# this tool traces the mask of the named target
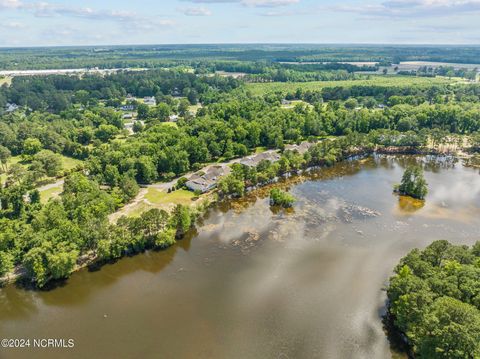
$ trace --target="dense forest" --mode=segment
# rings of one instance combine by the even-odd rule
[[[311,166],[328,166],[353,154],[368,153],[375,148],[396,147],[402,149],[421,148],[453,141],[462,141],[461,136],[469,135],[472,150],[480,149],[480,86],[472,83],[425,83],[420,86],[398,85],[395,77],[387,77],[391,85],[357,85],[358,71],[365,70],[353,65],[277,65],[214,60],[198,61],[193,70],[176,67],[138,71],[121,71],[113,74],[71,76],[63,75],[16,77],[0,88],[0,137],[1,186],[0,195],[0,276],[20,269],[39,287],[54,279],[67,277],[76,266],[93,260],[102,261],[151,248],[162,248],[171,244],[188,230],[201,210],[178,205],[172,213],[154,209],[132,218],[123,217],[113,224],[108,217],[136,197],[140,186],[173,179],[212,163],[220,163],[250,154],[260,149],[278,149],[283,153],[277,163],[263,161],[253,168],[233,164],[232,173],[218,182],[219,194],[227,196],[242,196],[249,187],[270,183],[280,176],[297,172]],[[337,80],[349,79],[349,85],[336,85],[307,90],[253,94],[245,81],[294,81],[303,82],[320,79]],[[61,179],[64,183],[62,195],[43,202],[38,190],[41,185]],[[302,154],[284,150],[285,145],[309,141],[316,144]],[[215,71],[240,71],[249,74],[243,79],[214,75]],[[98,52],[105,68],[113,65],[100,56],[113,56],[122,49],[113,48]],[[67,49],[49,49],[42,64],[47,63]],[[128,111],[136,115],[132,134],[125,127]],[[89,66],[91,59],[79,55],[79,66]],[[216,49],[193,49],[200,57]],[[172,54],[188,53],[186,49],[171,47]],[[35,50],[30,50],[30,54],[22,58],[27,61],[35,59]],[[144,97],[154,97],[154,105],[143,104]],[[64,162],[75,158],[75,166],[65,167]],[[296,52],[297,57],[308,56],[309,50]],[[294,100],[290,107],[284,105]]]
[[[111,68],[140,67],[164,67],[216,60],[234,61],[301,62],[378,62],[382,64],[398,63],[402,61],[431,61],[457,63],[479,63],[480,47],[476,46],[423,46],[345,45],[320,45],[306,44],[302,45],[282,44],[263,45],[259,44],[217,45],[165,45],[81,47],[32,48],[2,49],[0,53],[0,69],[31,69],[92,67]]]
[[[480,241],[472,249],[465,246],[455,246],[445,241],[436,241],[423,250],[415,249],[401,260],[395,271],[395,276],[391,279],[388,291],[388,296],[395,325],[404,333],[415,354],[422,358],[476,358],[480,356]]]

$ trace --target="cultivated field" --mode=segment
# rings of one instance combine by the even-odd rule
[[[314,91],[329,87],[341,87],[364,86],[370,86],[374,85],[387,87],[392,86],[406,87],[415,86],[425,86],[433,84],[447,84],[457,82],[459,81],[445,78],[431,78],[421,77],[399,76],[372,76],[357,80],[335,81],[294,82],[286,83],[275,82],[267,83],[250,83],[246,85],[248,90],[249,90],[255,95],[262,95],[266,93],[277,92],[287,93],[288,92],[294,92],[299,88],[305,91]]]

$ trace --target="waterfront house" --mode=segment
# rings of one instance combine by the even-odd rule
[[[298,145],[297,144],[287,145],[285,147],[285,151],[297,151],[298,153],[303,155],[304,154],[315,144],[313,143],[305,141]]]
[[[197,191],[203,193],[205,193],[215,188],[217,185],[220,178],[227,175],[231,173],[231,169],[226,165],[215,165],[207,168],[205,172],[199,172],[192,175],[189,180],[185,184],[187,188],[193,191]]]
[[[257,167],[259,163],[265,160],[269,161],[273,163],[279,161],[281,156],[278,152],[274,150],[270,150],[262,153],[246,157],[240,161],[240,164],[250,167]]]

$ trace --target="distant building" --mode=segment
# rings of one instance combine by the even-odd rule
[[[20,107],[18,105],[11,103],[7,103],[6,108],[6,112],[11,113],[9,112],[13,112],[19,109]]]
[[[131,113],[125,113],[127,114],[123,114],[122,118],[125,119],[133,119],[133,114]]]
[[[144,104],[148,105],[149,106],[156,106],[156,101],[155,97],[151,96],[153,97],[145,97],[144,100]]]
[[[125,111],[131,111],[135,110],[135,106],[131,104],[126,104],[128,105],[122,105],[120,108],[120,110]]]
[[[287,106],[287,105],[291,105],[292,103],[291,101],[284,99],[282,99],[281,104]]]
[[[179,116],[175,114],[173,114],[169,116],[169,121],[172,122],[177,122],[179,118]]]
[[[296,151],[300,154],[304,154],[315,144],[313,143],[305,141],[298,145],[296,144],[290,145],[286,145],[285,148],[286,151]]]
[[[215,188],[217,185],[220,178],[227,175],[231,173],[230,167],[223,165],[219,165],[215,166],[212,166],[207,169],[205,173],[201,172],[194,174],[190,178],[186,183],[187,188],[193,191],[198,191],[202,193],[205,193]]]
[[[280,155],[277,151],[271,150],[262,153],[246,157],[240,161],[240,164],[250,167],[257,167],[259,163],[265,160],[269,161],[273,163],[279,161],[281,156]]]

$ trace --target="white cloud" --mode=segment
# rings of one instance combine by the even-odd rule
[[[286,6],[299,3],[299,0],[242,0],[241,3],[247,6],[260,7],[273,7]]]
[[[460,14],[470,14],[480,12],[480,0],[391,0],[378,4],[373,3],[362,5],[341,5],[330,7],[330,10],[349,12],[356,13],[369,16],[406,18],[411,17],[421,17],[450,16]]]
[[[14,21],[9,21],[5,22],[0,22],[0,27],[2,28],[19,30],[20,29],[26,28],[26,25],[22,23]]]
[[[151,17],[141,16],[134,12],[117,10],[100,10],[87,7],[75,7],[46,2],[39,2],[25,3],[18,0],[0,0],[0,9],[17,9],[33,13],[36,17],[74,17],[88,20],[103,21],[109,21],[121,23],[123,27],[130,31],[137,30],[149,30],[167,27],[174,25],[174,21],[167,19],[160,19]]]
[[[251,7],[275,7],[286,6],[299,3],[301,0],[180,0],[182,1],[201,4],[201,3],[208,4],[234,3],[236,3]]]
[[[0,0],[0,9],[13,9],[22,7],[24,5],[18,0]]]
[[[212,12],[208,9],[204,7],[189,7],[185,8],[181,8],[177,10],[187,16],[208,16],[212,15]]]

